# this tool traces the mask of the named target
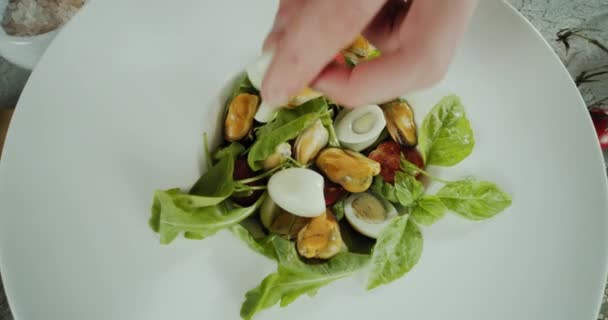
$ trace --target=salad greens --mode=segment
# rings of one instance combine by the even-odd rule
[[[466,180],[458,181],[447,184],[436,194],[446,207],[464,217],[473,220],[481,220],[490,218],[502,211],[511,205],[511,197],[497,186],[493,183],[485,181],[478,181],[472,178]]]
[[[297,137],[300,132],[307,128],[320,118],[320,114],[316,113],[308,113],[288,122],[272,131],[272,134],[267,134],[260,136],[249,152],[248,157],[248,163],[252,170],[256,171],[262,169],[262,165],[261,162],[263,161],[275,152],[276,147],[280,144]]]
[[[424,192],[424,187],[421,182],[417,180],[414,176],[398,170],[395,175],[395,182],[392,184],[385,182],[381,176],[377,176],[374,178],[374,182],[371,187],[371,191],[389,201],[407,207],[413,204]]]
[[[418,131],[418,146],[393,141],[386,128],[357,154],[352,151],[339,150],[331,153],[334,158],[324,170],[317,161],[302,165],[289,156],[273,168],[264,167],[268,158],[277,152],[277,146],[287,143],[292,147],[304,131],[319,120],[328,133],[322,143],[312,144],[321,148],[312,158],[321,158],[324,149],[345,149],[334,127],[336,118],[342,107],[322,96],[310,99],[300,105],[280,108],[265,125],[248,118],[247,128],[254,128],[240,141],[224,141],[221,147],[211,154],[205,137],[207,164],[206,171],[187,192],[177,188],[155,191],[148,225],[159,235],[160,243],[167,246],[181,234],[188,239],[204,239],[224,230],[229,231],[252,250],[277,263],[277,270],[262,280],[260,284],[246,293],[240,314],[243,319],[251,319],[259,312],[278,304],[285,307],[303,295],[314,296],[320,288],[337,280],[349,277],[369,266],[368,290],[393,282],[413,269],[421,257],[423,246],[423,233],[419,226],[429,227],[442,219],[448,211],[473,221],[491,218],[508,208],[512,202],[510,195],[500,189],[496,184],[471,177],[458,181],[447,181],[426,172],[426,166],[450,167],[458,164],[472,153],[476,140],[459,96],[449,95],[440,100],[425,117]],[[301,216],[277,206],[267,183],[276,173],[294,167],[324,175],[324,198],[326,210],[317,217]],[[367,166],[356,172],[373,172],[370,176],[353,178],[348,175],[342,177],[344,181],[361,181],[367,183],[365,190],[371,196],[348,198],[352,195],[340,179],[333,179],[325,170],[348,171],[350,167],[336,163],[340,156],[347,157],[350,166],[363,163]],[[347,64],[375,57],[380,52],[359,38],[360,48],[352,48],[344,58]],[[239,94],[260,94],[245,73],[235,83],[226,103],[226,111]],[[301,248],[312,244],[332,249],[331,254],[306,258]],[[363,233],[361,223],[383,219],[386,226],[374,233]],[[427,194],[428,182],[442,185],[436,194]],[[388,203],[395,208],[397,215],[386,215]],[[352,212],[364,213],[355,224]],[[354,205],[355,198],[368,203]],[[397,131],[400,124],[391,118]],[[381,172],[369,167],[377,164]],[[311,234],[314,241],[304,243]],[[377,205],[374,200],[386,200]],[[413,123],[413,114],[407,123]],[[310,228],[315,232],[303,232]],[[360,157],[366,161],[357,162]]]
[[[399,278],[412,269],[419,259],[421,255],[423,246],[423,240],[422,235],[415,223],[410,220],[408,215],[404,215],[398,217],[392,221],[390,225],[386,227],[378,239],[373,251],[372,259],[371,263],[372,267],[369,278],[367,288],[373,289],[381,285],[389,283]]]
[[[457,164],[466,158],[472,151],[475,143],[472,129],[465,113],[464,108],[457,96],[451,95],[442,99],[431,111],[425,118],[420,130],[419,143],[419,148],[427,165],[448,166],[452,166]]]
[[[201,239],[212,235],[223,229],[231,227],[239,223],[257,211],[264,200],[265,196],[260,197],[251,207],[236,207],[229,210],[224,207],[219,205],[205,206],[199,206],[194,199],[196,196],[187,195],[176,189],[172,189],[168,191],[157,191],[155,194],[150,225],[160,236],[161,244],[168,244],[174,240],[181,232],[187,232],[190,238]]]
[[[272,240],[278,260],[278,267],[276,272],[267,276],[259,286],[246,293],[246,298],[241,309],[241,318],[250,320],[257,312],[279,303],[281,307],[285,307],[304,294],[314,296],[321,287],[337,280],[351,276],[366,265],[369,261],[369,256],[347,252],[340,253],[324,264],[307,264],[300,259],[293,243],[275,236]]]
[[[425,195],[420,198],[416,204],[412,209],[411,213],[412,217],[416,223],[426,226],[429,226],[433,224],[444,216],[448,209],[439,197],[431,195]]]

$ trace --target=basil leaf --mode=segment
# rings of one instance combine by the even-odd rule
[[[231,156],[225,156],[216,164],[209,169],[194,185],[190,191],[190,194],[199,197],[188,197],[187,199],[192,202],[191,205],[197,207],[213,206],[223,201],[233,193],[235,188],[233,178],[235,163],[235,158]]]
[[[182,232],[188,233],[187,237],[193,239],[202,239],[212,235],[225,228],[228,228],[239,223],[258,210],[265,196],[260,197],[251,207],[235,208],[226,212],[223,205],[208,206],[200,207],[196,206],[196,201],[191,201],[187,199],[195,196],[180,193],[173,189],[168,191],[157,191],[155,194],[150,224],[155,231],[159,233],[161,244],[169,244]]]
[[[481,220],[489,218],[499,213],[511,205],[512,201],[511,196],[503,191],[496,184],[486,181],[480,181],[473,179],[468,179],[447,184],[436,194],[449,209],[466,218],[472,220]]]
[[[241,318],[250,320],[259,311],[269,308],[278,303],[283,308],[304,294],[314,296],[320,288],[334,281],[351,276],[366,265],[369,260],[369,256],[343,252],[330,259],[319,264],[307,264],[301,261],[295,249],[294,243],[275,236],[272,241],[275,247],[276,253],[279,260],[278,271],[266,277],[259,286],[246,293],[244,302],[241,309]]]
[[[276,256],[274,248],[272,244],[272,238],[275,236],[267,236],[260,238],[256,239],[243,225],[238,224],[231,227],[231,232],[238,238],[245,242],[249,248],[256,252],[261,254],[270,259],[275,260]]]
[[[472,152],[475,142],[473,133],[469,121],[466,117],[465,110],[458,97],[453,94],[442,99],[431,111],[425,118],[420,129],[419,144],[419,149],[427,165],[448,166],[452,166],[462,161]]]
[[[394,185],[387,183],[383,180],[382,176],[379,175],[374,178],[372,185],[370,189],[373,193],[385,199],[390,202],[397,203],[399,202],[396,195],[396,190]]]
[[[418,223],[427,226],[429,226],[433,224],[444,216],[447,210],[447,207],[443,203],[439,197],[430,195],[425,195],[420,199],[412,209],[411,213],[414,220]]]
[[[424,191],[424,186],[412,176],[398,170],[395,175],[395,181],[394,185],[385,182],[381,176],[376,176],[371,187],[372,192],[390,202],[401,204],[401,205],[406,207],[411,205],[420,197],[421,197]]]
[[[237,142],[232,142],[231,144],[224,148],[217,151],[213,156],[214,159],[219,160],[220,160],[225,157],[230,156],[236,159],[241,154],[245,151],[245,147],[241,144]]]
[[[248,163],[251,169],[255,171],[260,170],[262,166],[261,162],[274,153],[277,146],[282,143],[292,139],[296,138],[299,133],[314,123],[318,119],[320,115],[316,113],[309,113],[289,122],[273,131],[272,134],[267,134],[257,138],[258,139],[252,147],[248,155]]]
[[[372,268],[367,286],[368,291],[381,285],[387,284],[401,277],[415,266],[421,255],[423,247],[423,240],[421,232],[413,221],[409,220],[409,216],[399,216],[392,221],[383,231],[380,235],[374,248],[371,262]]]

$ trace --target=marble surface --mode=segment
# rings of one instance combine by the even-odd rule
[[[579,88],[588,105],[593,105],[608,97],[608,47],[608,0],[507,0],[533,24],[548,41],[568,69],[574,79],[580,81]],[[0,57],[0,108],[14,105],[30,73],[29,71],[13,66],[5,60]],[[0,320],[12,320],[12,317],[0,281]],[[598,316],[598,320],[608,320],[608,289],[604,295],[602,307]],[[558,34],[562,29],[580,28],[584,30],[573,30],[568,37],[568,30],[561,33],[565,41],[558,41]],[[598,103],[608,109],[608,100]],[[564,42],[568,44],[568,50]]]

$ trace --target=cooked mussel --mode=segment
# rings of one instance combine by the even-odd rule
[[[295,142],[293,153],[297,162],[303,165],[307,165],[312,162],[321,150],[327,145],[329,138],[328,130],[322,124],[321,120],[317,120],[316,122],[300,133]]]
[[[275,149],[274,153],[267,158],[263,161],[263,168],[266,170],[270,170],[279,166],[283,164],[290,157],[292,153],[291,151],[291,147],[289,143],[285,142],[278,145]]]
[[[365,60],[371,57],[377,53],[377,49],[363,36],[359,35],[349,46],[342,50],[342,54],[353,63],[355,64],[363,60]]]
[[[297,238],[297,249],[299,254],[304,257],[309,258],[329,259],[339,253],[343,247],[343,243],[338,223],[329,208],[326,213],[312,219],[299,231]]]
[[[299,231],[308,223],[310,219],[294,215],[282,209],[268,196],[264,201],[260,210],[260,218],[263,226],[271,232],[277,234],[286,239],[295,239],[297,236]]]
[[[232,100],[229,105],[224,128],[224,135],[225,139],[232,142],[241,140],[249,134],[253,126],[254,116],[257,111],[259,100],[258,96],[246,93],[241,93]]]
[[[385,104],[381,106],[383,110],[386,122],[387,129],[393,140],[403,146],[415,146],[417,143],[417,136],[416,127],[413,110],[405,100],[400,99]]]
[[[380,173],[380,164],[370,159],[359,153],[347,149],[333,148],[334,147],[322,150],[316,159],[316,165],[323,174],[330,180],[343,186],[347,191],[355,193],[365,191],[370,187],[374,177]]]

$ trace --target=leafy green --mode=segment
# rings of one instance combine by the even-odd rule
[[[383,180],[382,176],[376,176],[371,187],[371,191],[390,202],[398,203],[406,207],[414,203],[424,192],[424,186],[412,176],[398,170],[395,175],[395,182],[393,186]]]
[[[416,180],[416,178],[401,171],[397,171],[395,175],[395,182],[396,196],[400,204],[404,206],[408,206],[415,202],[419,198],[423,195],[424,191],[424,187],[420,181]]]
[[[390,183],[385,182],[381,175],[377,175],[374,179],[370,189],[373,193],[385,199],[390,202],[397,203],[399,202],[396,195],[397,190],[395,189],[394,185],[388,184]]]
[[[287,108],[282,108],[278,110],[274,119],[263,126],[256,129],[256,133],[258,138],[274,132],[274,131],[288,123],[293,121],[305,115],[313,113],[321,114],[331,111],[330,107],[326,100],[322,97],[313,99],[293,109]]]
[[[430,195],[425,195],[419,199],[415,206],[412,209],[411,213],[413,218],[417,223],[422,225],[429,226],[433,224],[444,216],[447,210],[447,208],[443,203],[439,197]]]
[[[256,171],[262,168],[261,162],[274,153],[278,145],[289,140],[296,138],[299,133],[314,123],[319,118],[320,114],[316,113],[310,113],[302,116],[283,125],[272,132],[272,134],[267,134],[259,137],[252,147],[248,155],[248,164],[252,170]]]
[[[190,195],[195,195],[200,197],[192,197],[187,199],[193,202],[191,206],[199,207],[212,206],[221,202],[230,196],[234,191],[235,185],[233,179],[233,175],[235,164],[235,158],[231,156],[224,156],[218,163],[214,165],[204,174],[199,178],[190,191]]]
[[[344,205],[345,207],[344,200],[341,200],[337,202],[332,206],[331,210],[335,216],[336,220],[339,221],[343,218],[345,214],[345,210]]]
[[[250,249],[265,256],[270,259],[275,260],[276,256],[274,248],[272,244],[272,240],[274,236],[265,236],[261,238],[256,239],[242,224],[238,224],[231,227],[231,232],[238,238],[245,242]]]
[[[422,235],[416,224],[409,220],[409,216],[399,216],[392,221],[383,231],[380,235],[374,248],[371,262],[372,268],[368,281],[367,288],[370,290],[381,285],[387,284],[401,277],[415,266],[421,255],[423,247],[423,240]]]
[[[333,123],[332,114],[333,114],[333,110],[329,113],[327,113],[323,115],[320,119],[323,125],[328,131],[329,137],[328,142],[329,146],[334,147],[339,147],[340,143],[337,137]]]
[[[241,93],[258,94],[258,92],[252,84],[249,79],[246,73],[242,73],[235,81],[231,89],[229,98],[226,103],[230,103],[237,95]]]
[[[486,181],[479,181],[471,178],[446,184],[437,194],[446,207],[464,217],[471,220],[481,220],[489,218],[499,213],[511,205],[512,201],[511,196],[500,189],[496,184]]]
[[[475,142],[473,133],[469,121],[466,117],[464,108],[459,98],[453,94],[442,99],[431,111],[425,118],[420,129],[419,142],[419,149],[427,165],[448,166],[452,166],[463,160],[472,152]]]
[[[314,296],[320,288],[336,280],[351,276],[366,265],[369,260],[369,256],[343,252],[337,255],[331,259],[320,264],[309,265],[301,261],[295,249],[294,243],[275,236],[272,241],[274,245],[279,262],[278,271],[265,278],[259,286],[246,293],[244,302],[241,309],[241,318],[250,319],[259,311],[269,308],[278,303],[283,307],[288,305],[304,294]]]
[[[188,199],[196,196],[188,195],[173,189],[168,191],[158,191],[155,193],[150,222],[152,229],[159,233],[161,244],[168,244],[174,240],[181,232],[187,233],[187,237],[193,239],[202,239],[212,235],[225,228],[228,228],[239,223],[252,214],[260,207],[265,196],[260,197],[252,206],[241,208],[239,207],[226,211],[222,204],[211,206],[197,206],[196,201]]]
[[[228,156],[230,156],[236,159],[237,157],[245,151],[245,147],[241,144],[237,142],[232,142],[232,143],[224,148],[217,151],[212,157],[216,160],[220,160]]]

